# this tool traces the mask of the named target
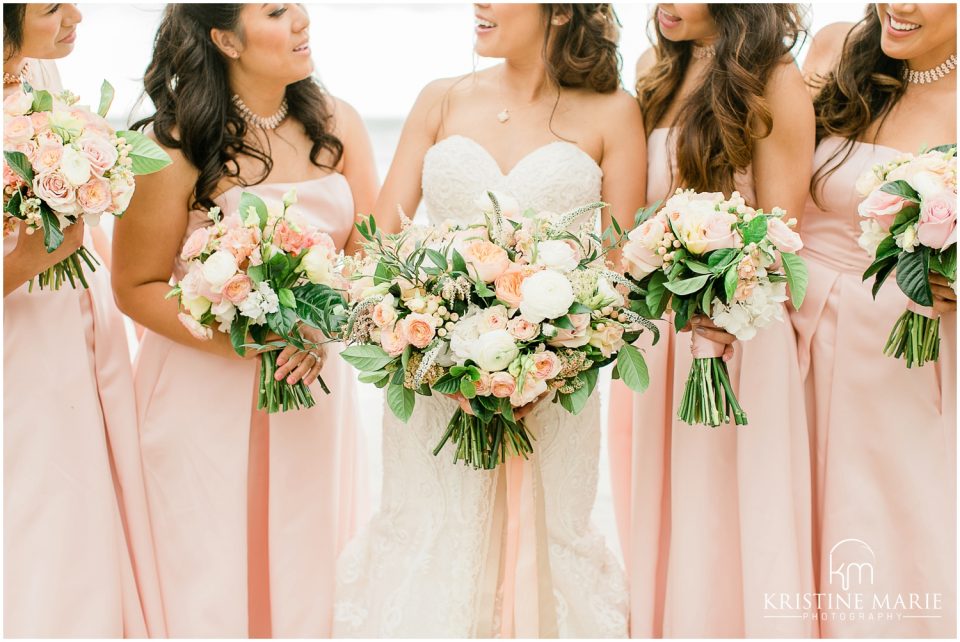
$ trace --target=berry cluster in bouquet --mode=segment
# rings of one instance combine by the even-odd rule
[[[223,216],[218,207],[211,209],[209,215],[212,224],[197,229],[189,236],[182,249],[181,259],[190,263],[187,272],[167,296],[178,298],[180,307],[179,320],[198,340],[210,340],[214,331],[228,334],[235,352],[243,357],[249,349],[259,351],[260,371],[257,407],[271,413],[311,407],[316,403],[303,380],[293,384],[275,380],[278,350],[290,344],[304,351],[322,348],[322,337],[306,329],[304,324],[333,339],[344,320],[345,307],[338,267],[341,257],[331,237],[306,223],[291,207],[297,200],[293,190],[283,196],[282,204],[267,203],[252,193],[244,192],[240,198],[239,211]],[[330,393],[321,377],[318,381],[325,392]]]
[[[751,339],[761,329],[774,322],[783,322],[784,302],[788,299],[787,286],[794,306],[799,307],[805,295],[808,278],[805,264],[795,253],[803,247],[799,235],[791,229],[795,221],[784,221],[785,211],[775,207],[770,214],[748,207],[737,191],[729,199],[720,193],[698,193],[692,190],[679,190],[654,214],[656,206],[641,213],[623,248],[624,269],[636,281],[630,295],[632,310],[648,319],[659,319],[671,307],[677,332],[685,328],[693,315],[701,313],[742,342]],[[738,425],[747,425],[747,416],[736,399],[722,355],[724,347],[693,332],[691,346],[694,358],[677,414],[687,424],[704,424],[714,427],[732,420]]]
[[[24,81],[20,88],[4,100],[4,132],[3,203],[5,236],[14,232],[22,220],[26,234],[42,232],[47,253],[55,251],[63,241],[63,229],[82,219],[86,224],[97,225],[102,215],[122,216],[135,190],[134,176],[155,172],[167,166],[171,160],[154,142],[135,131],[115,131],[105,119],[114,93],[108,82],[103,83],[98,113],[76,104],[78,99],[67,91],[58,94],[34,89]],[[38,276],[39,288],[58,289],[64,284],[88,286],[84,273],[84,264],[93,272],[98,262],[82,245],[77,251]]]
[[[917,155],[905,154],[886,164],[878,164],[860,178],[856,187],[864,200],[858,205],[862,232],[858,244],[874,259],[862,278],[875,277],[873,292],[874,298],[889,275],[895,271],[897,284],[909,299],[908,308],[896,322],[884,349],[886,355],[905,359],[908,368],[938,360],[940,318],[932,309],[931,275],[938,275],[956,290],[957,258],[956,240],[957,170],[955,144],[935,148]]]
[[[365,258],[353,266],[350,313],[343,335],[349,346],[340,354],[361,373],[360,380],[385,388],[388,405],[400,420],[409,420],[418,395],[446,394],[460,401],[434,454],[450,440],[456,445],[454,461],[491,470],[513,455],[528,456],[534,448],[522,415],[532,403],[549,395],[567,411],[579,414],[596,386],[599,367],[615,362],[617,375],[634,390],[645,390],[649,379],[641,353],[629,344],[653,324],[624,307],[626,299],[617,284],[628,280],[605,267],[603,238],[594,231],[596,212],[604,203],[592,203],[563,214],[529,210],[521,213],[514,200],[488,191],[477,205],[482,214],[473,224],[444,224],[432,227],[416,226],[406,221],[400,234],[382,235],[372,218],[357,226],[365,240]]]

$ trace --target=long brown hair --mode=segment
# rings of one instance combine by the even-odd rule
[[[26,4],[20,3],[4,3],[3,8],[4,38],[4,61],[6,61],[14,56],[18,53],[23,42],[23,25],[25,16]]]
[[[611,4],[607,3],[578,3],[574,4],[541,4],[547,27],[544,55],[548,75],[559,87],[585,87],[601,93],[613,93],[620,85],[620,69],[622,62],[618,49],[619,35],[619,22]],[[554,16],[566,16],[569,20],[562,26],[554,26],[552,22]]]
[[[733,192],[735,173],[746,170],[752,163],[755,141],[769,135],[772,129],[772,115],[763,94],[773,71],[791,51],[805,30],[803,14],[798,4],[726,4],[710,3],[708,7],[718,32],[713,56],[700,86],[685,99],[672,123],[672,136],[676,141],[677,181],[680,186],[701,191]],[[672,42],[661,34],[654,15],[651,22],[656,62],[647,74],[638,79],[637,95],[648,134],[660,122],[675,98],[691,60],[693,43],[688,41]]]
[[[158,141],[167,147],[181,149],[186,158],[199,170],[191,207],[212,208],[214,192],[222,178],[231,178],[244,185],[254,185],[266,179],[273,166],[270,149],[263,150],[246,139],[247,125],[232,101],[225,58],[210,38],[211,28],[238,32],[242,4],[170,3],[167,7],[155,39],[153,54],[144,78],[145,93],[150,97],[156,109],[154,114],[134,124],[136,130],[151,124]],[[312,143],[310,159],[314,165],[332,170],[342,157],[343,144],[332,132],[331,100],[317,80],[311,77],[288,85],[285,92],[289,116],[300,122]],[[262,174],[252,181],[247,177],[241,177],[237,160],[240,155],[251,157],[263,166]],[[327,166],[319,158],[325,149],[332,155],[333,161]]]
[[[818,192],[824,180],[846,161],[853,150],[854,143],[862,137],[879,118],[881,124],[905,92],[906,84],[901,78],[906,63],[902,60],[891,58],[884,53],[881,46],[882,25],[873,4],[867,6],[865,17],[852,28],[845,38],[838,67],[819,82],[818,92],[814,100],[817,145],[827,137],[838,137],[846,139],[843,145],[815,171],[811,185],[811,196],[819,206]]]

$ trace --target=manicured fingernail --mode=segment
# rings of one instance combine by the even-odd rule
[[[290,384],[294,384],[295,382],[295,377],[291,375],[291,376],[287,378],[287,383]]]
[[[283,379],[283,374],[279,372],[275,374],[275,378],[278,382],[279,381]]]
[[[285,364],[287,360],[287,358],[283,356],[279,356],[277,360],[277,366],[281,366]]]

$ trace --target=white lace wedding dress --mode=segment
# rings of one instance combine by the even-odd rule
[[[343,552],[338,561],[334,637],[472,637],[499,634],[501,602],[498,595],[492,612],[481,607],[485,569],[499,550],[491,542],[497,471],[479,471],[453,462],[450,442],[438,456],[431,454],[457,405],[450,398],[417,396],[414,415],[404,424],[385,409],[383,431],[383,489],[381,510]],[[580,415],[572,416],[555,403],[541,402],[526,422],[535,439],[533,461],[542,477],[546,535],[557,634],[562,637],[626,637],[628,608],[625,576],[600,534],[589,524],[597,490],[600,440],[599,398],[596,392]],[[510,194],[525,208],[562,212],[599,199],[602,171],[587,154],[571,143],[555,142],[532,151],[505,176],[489,153],[474,140],[454,135],[434,145],[425,156],[422,181],[424,203],[432,223],[477,214],[476,198],[488,189]]]

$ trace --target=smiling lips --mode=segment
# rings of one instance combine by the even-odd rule
[[[662,8],[658,8],[657,17],[662,28],[671,28],[677,26],[682,20],[677,16],[667,11]]]
[[[888,31],[895,35],[903,35],[917,30],[921,28],[921,25],[901,20],[896,18],[891,14],[887,12],[888,26]]]
[[[491,21],[486,19],[479,16],[475,16],[475,31],[479,34],[488,32],[497,27],[497,24]]]

